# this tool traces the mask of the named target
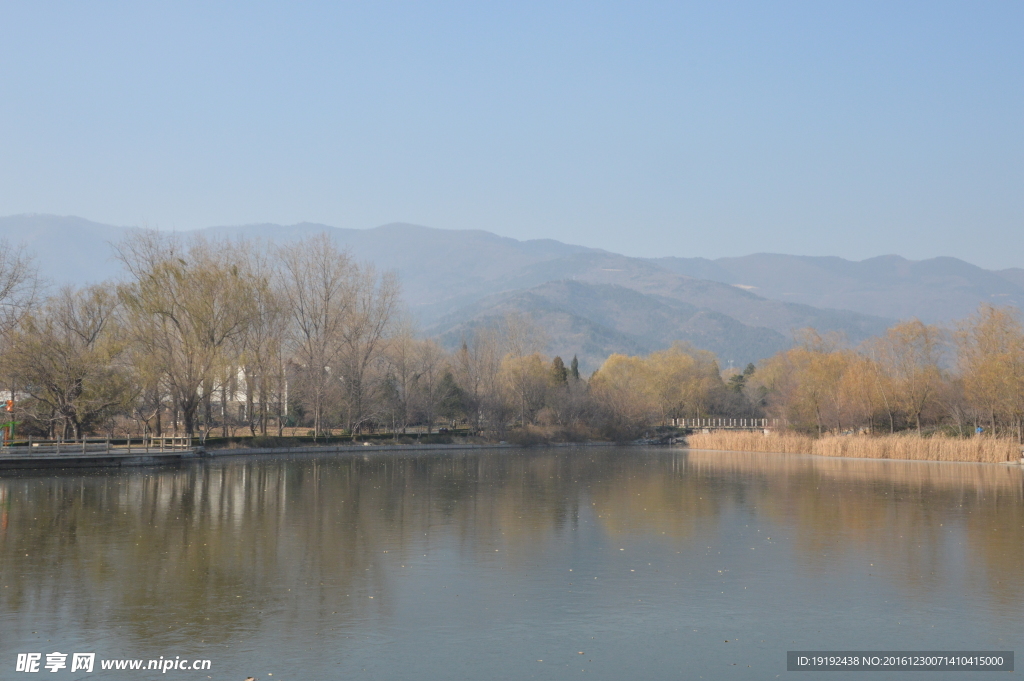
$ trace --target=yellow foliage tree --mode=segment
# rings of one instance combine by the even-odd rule
[[[1022,439],[1022,422],[1024,418],[1024,330],[1017,315],[1010,309],[983,305],[976,314],[961,326],[958,333],[959,360],[967,399],[978,411],[987,416],[991,428],[994,433],[999,422],[1016,432],[1018,439]]]

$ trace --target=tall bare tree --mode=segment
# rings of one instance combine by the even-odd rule
[[[280,435],[283,421],[284,344],[286,332],[287,312],[274,263],[264,249],[251,244],[248,256],[250,279],[249,292],[253,315],[242,339],[242,368],[245,380],[246,400],[246,414],[251,434],[266,435],[273,405]]]
[[[433,340],[421,340],[416,342],[413,358],[414,375],[413,386],[414,405],[418,416],[426,424],[427,432],[431,433],[445,395],[441,391],[443,375],[448,368],[448,358],[442,348]]]
[[[348,254],[338,250],[326,234],[319,234],[286,246],[281,251],[281,271],[282,289],[287,313],[290,317],[289,350],[301,373],[297,392],[312,414],[314,437],[325,433],[325,412],[330,402],[338,397],[342,363],[342,342],[346,321],[351,314],[354,302],[352,270],[354,266]]]
[[[151,231],[142,231],[131,235],[118,245],[117,252],[131,279],[120,288],[120,296],[127,310],[133,342],[153,358],[182,417],[185,433],[191,436],[197,432],[197,413],[201,404],[209,404],[217,377],[224,375],[225,367],[238,364],[238,357],[233,355],[253,315],[243,247],[235,241],[212,242],[196,236],[188,241]]]
[[[455,378],[465,394],[466,408],[471,414],[475,430],[479,431],[482,426],[482,420],[486,415],[489,421],[504,424],[504,401],[500,391],[499,374],[503,352],[497,330],[489,327],[482,327],[474,330],[470,337],[464,340],[454,359]]]
[[[351,268],[348,289],[351,297],[341,329],[339,354],[347,427],[353,435],[373,413],[373,407],[382,376],[373,374],[372,370],[379,365],[394,321],[399,302],[399,287],[396,274],[389,272],[379,276],[372,265],[355,265]]]
[[[405,434],[412,412],[418,342],[412,322],[406,318],[399,321],[385,351],[386,366],[384,372],[385,393],[382,397],[395,434],[399,432]]]
[[[25,251],[24,247],[12,245],[5,239],[0,239],[0,339],[15,329],[24,316],[29,313],[38,302],[42,288],[34,258]]]

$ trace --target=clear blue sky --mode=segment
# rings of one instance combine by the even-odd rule
[[[372,3],[6,2],[0,3],[0,216],[26,212],[72,214],[107,223],[186,229],[217,224],[314,221],[360,229],[398,220],[444,228],[479,228],[518,238],[548,237],[634,255],[725,256],[761,251],[865,257],[894,252],[914,259],[951,254],[987,267],[1024,266],[1024,2],[596,3]]]

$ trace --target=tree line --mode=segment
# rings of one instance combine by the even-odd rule
[[[280,246],[245,240],[191,238],[139,230],[114,246],[125,275],[118,280],[84,287],[65,287],[45,295],[28,253],[5,245],[0,252],[0,377],[13,400],[11,415],[20,435],[73,441],[90,435],[184,434],[201,437],[216,434],[284,435],[286,430],[319,437],[385,432],[396,435],[456,426],[487,437],[632,438],[680,419],[719,416],[784,419],[793,429],[818,433],[857,430],[952,430],[966,436],[980,426],[993,433],[1021,435],[1024,412],[1024,333],[1014,311],[987,306],[951,331],[910,320],[855,348],[838,338],[802,330],[793,348],[740,371],[722,369],[713,353],[681,344],[639,358],[613,354],[592,375],[582,376],[577,361],[544,356],[545,333],[527,317],[511,313],[494,324],[475,327],[453,351],[421,336],[401,306],[397,276],[353,259],[322,234]]]
[[[774,416],[786,419],[792,428],[810,433],[862,431],[891,433],[910,429],[920,434],[942,430],[948,435],[966,436],[980,431],[999,436],[1012,436],[1024,442],[1024,333],[1017,310],[982,304],[974,315],[946,329],[914,320],[897,323],[880,337],[870,339],[857,347],[844,347],[842,339],[804,330],[798,337],[798,345],[763,362],[751,386],[762,399],[765,410]]]

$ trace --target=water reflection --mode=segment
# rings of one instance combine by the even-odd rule
[[[176,469],[5,475],[0,481],[0,610],[5,618],[0,648],[22,645],[32,631],[100,630],[121,646],[179,646],[278,637],[277,645],[309,647],[311,638],[339,640],[382,632],[369,623],[397,620],[418,593],[449,586],[453,570],[492,574],[523,585],[530,570],[550,601],[583,598],[577,577],[555,576],[539,570],[571,548],[571,564],[588,566],[587,578],[612,570],[613,555],[626,541],[643,548],[653,568],[642,597],[669,600],[684,583],[690,595],[718,588],[720,578],[698,558],[735,537],[732,573],[800,573],[808,579],[877,577],[911,601],[927,601],[946,589],[971,589],[1005,617],[1017,617],[1022,601],[1016,573],[1024,560],[1024,520],[1021,470],[1007,466],[886,462],[722,452],[593,448],[506,452],[220,460]],[[788,589],[781,577],[768,579],[765,589]],[[672,563],[666,556],[695,556],[686,563]],[[598,601],[571,601],[581,612]],[[446,614],[450,627],[465,611]],[[760,606],[748,603],[754,618]]]
[[[1019,466],[843,459],[697,450],[690,453],[688,463],[698,475],[715,479],[728,478],[742,484],[745,505],[764,517],[793,530],[795,548],[803,554],[802,563],[810,569],[836,566],[845,562],[875,564],[878,573],[897,580],[909,594],[939,588],[947,578],[946,570],[958,568],[961,558],[972,562],[971,574],[996,605],[1008,609],[1018,608],[1024,600],[1011,575],[1024,564],[1024,489]]]

